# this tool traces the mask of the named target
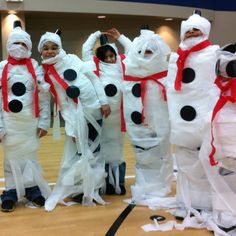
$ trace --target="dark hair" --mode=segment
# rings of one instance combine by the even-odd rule
[[[97,56],[99,60],[104,61],[105,59],[105,55],[107,51],[110,51],[115,54],[116,57],[117,55],[117,54],[114,48],[111,46],[107,44],[108,45],[104,45],[102,46],[97,48],[96,52],[96,56]]]

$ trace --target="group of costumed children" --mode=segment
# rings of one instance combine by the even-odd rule
[[[104,33],[98,31],[91,34],[82,47],[82,60],[76,55],[66,53],[63,49],[59,32],[53,33],[47,32],[41,36],[38,47],[42,60],[41,67],[31,56],[32,43],[29,35],[18,26],[10,33],[7,43],[8,58],[0,63],[1,86],[0,107],[0,138],[4,151],[4,163],[5,189],[1,195],[2,211],[9,212],[14,210],[16,202],[26,199],[35,206],[40,207],[44,206],[47,212],[53,210],[58,203],[69,205],[79,202],[84,205],[106,204],[100,194],[115,194],[122,195],[126,194],[125,183],[126,164],[123,155],[124,133],[126,130],[135,155],[135,183],[131,187],[131,201],[136,204],[152,206],[164,206],[169,204],[167,196],[171,191],[171,185],[173,169],[172,152],[173,144],[178,171],[175,217],[184,221],[179,228],[190,227],[201,228],[205,227],[215,232],[215,235],[234,235],[236,223],[236,204],[234,200],[236,188],[235,176],[236,172],[236,136],[234,130],[236,123],[235,103],[236,99],[236,44],[230,44],[220,48],[209,41],[210,21],[195,13],[181,24],[180,44],[177,53],[172,53],[169,47],[159,35],[148,29],[142,29],[139,36],[132,41],[113,28]],[[65,137],[64,150],[57,182],[52,191],[44,179],[37,158],[37,152],[39,145],[39,138],[45,136],[50,125],[50,96],[54,97],[53,136],[57,137],[60,132],[59,111],[65,123]],[[108,43],[107,36],[117,41],[124,47],[125,54],[119,54],[116,45]],[[101,44],[93,54],[96,43],[100,37]],[[154,229],[147,226],[145,230],[162,230],[155,225]],[[178,224],[172,222],[172,227],[178,228]]]

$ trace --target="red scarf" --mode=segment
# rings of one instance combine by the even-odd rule
[[[150,82],[150,80],[155,82],[161,87],[164,101],[168,100],[167,99],[166,95],[166,91],[164,85],[160,82],[158,80],[163,78],[167,76],[167,72],[168,72],[167,70],[159,73],[154,74],[143,78],[130,76],[125,75],[124,79],[125,81],[129,81],[140,82],[141,84],[141,98],[143,107],[142,110],[142,121],[143,123],[145,118],[144,115],[144,104],[146,93],[146,85],[149,80]]]
[[[12,65],[25,65],[32,76],[34,81],[35,86],[34,99],[35,113],[35,117],[38,117],[39,115],[39,108],[38,93],[37,82],[37,78],[32,62],[31,58],[28,58],[17,60],[9,56],[7,60],[8,61],[6,65],[4,67],[2,74],[2,91],[3,103],[3,107],[6,112],[9,112],[8,105],[8,79],[7,81],[9,67],[10,63]]]
[[[212,148],[211,152],[209,156],[210,163],[211,165],[215,165],[219,164],[214,159],[214,155],[216,151],[216,149],[214,145],[213,126],[213,122],[216,116],[216,115],[223,107],[227,102],[232,102],[232,103],[236,102],[236,78],[230,78],[229,82],[228,82],[223,85],[221,81],[222,81],[222,77],[220,76],[218,76],[215,81],[216,85],[220,88],[221,91],[220,96],[215,106],[212,114],[211,125],[211,138],[212,136],[211,144]],[[225,95],[226,91],[227,92],[230,91],[230,95]]]
[[[126,128],[124,116],[123,101],[123,96],[121,100],[120,112],[120,116],[121,128],[121,132],[126,132]],[[100,60],[96,57],[94,57],[94,61],[96,66],[96,70],[94,72],[99,78],[100,76],[100,71],[99,66]],[[125,67],[123,61],[125,59],[125,55],[121,54],[119,54],[121,61],[122,68],[123,72],[124,75],[125,73]]]
[[[206,40],[194,46],[188,50],[184,50],[179,47],[177,51],[177,53],[179,56],[178,60],[177,61],[177,65],[178,69],[175,81],[175,89],[176,91],[180,91],[181,89],[182,75],[186,59],[190,53],[199,51],[211,45],[211,42],[208,40]]]
[[[50,72],[61,87],[66,91],[66,90],[69,86],[65,81],[65,80],[61,78],[59,74],[57,72],[54,66],[55,65],[43,64],[43,68],[45,72],[44,78],[45,76],[45,81],[49,83],[50,85],[50,90],[52,94],[54,97],[54,101],[56,105],[56,112],[58,108],[58,95],[54,85],[48,73]],[[73,100],[77,105],[78,101],[78,98],[74,98]]]

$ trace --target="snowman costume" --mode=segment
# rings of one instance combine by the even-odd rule
[[[75,55],[66,53],[62,48],[61,38],[57,34],[48,32],[41,37],[37,50],[41,53],[45,43],[50,41],[59,46],[59,54],[52,58],[46,59],[42,61],[45,74],[45,78],[51,85],[51,91],[53,95],[56,106],[56,110],[59,110],[65,122],[65,129],[66,137],[63,157],[61,163],[61,167],[58,180],[52,193],[45,204],[45,209],[49,211],[53,210],[58,202],[68,205],[64,200],[67,197],[72,197],[79,194],[83,195],[82,205],[94,205],[93,200],[101,204],[105,204],[98,192],[103,185],[105,180],[105,164],[100,155],[100,140],[102,117],[100,106],[107,103],[106,97],[102,85],[94,73],[95,67],[93,62],[84,63]],[[58,125],[58,113],[54,122]],[[76,142],[72,142],[72,137],[76,138]]]
[[[123,84],[124,115],[128,134],[135,153],[136,163],[135,169],[136,173],[136,179],[135,184],[131,186],[132,200],[137,204],[149,205],[153,198],[166,196],[170,191],[170,185],[172,177],[172,159],[170,154],[169,133],[168,113],[163,81],[166,76],[168,67],[167,56],[170,52],[170,48],[164,42],[160,36],[149,30],[141,30],[141,34],[129,45],[128,52],[124,61],[125,67],[125,76]],[[121,35],[118,39],[122,44],[126,38]],[[152,52],[151,56],[146,56],[144,52],[148,50]]]
[[[158,224],[146,225],[142,227],[145,231],[168,231],[174,228],[178,230],[183,230],[187,227],[196,228],[200,229],[205,228],[214,232],[215,236],[220,236],[235,235],[234,227],[232,234],[226,234],[224,227],[231,230],[231,226],[235,226],[235,200],[234,202],[235,184],[233,181],[234,173],[229,165],[234,163],[232,150],[234,137],[233,126],[234,119],[233,103],[227,103],[217,116],[213,115],[215,111],[214,107],[219,97],[219,90],[214,82],[215,80],[215,67],[217,59],[217,51],[219,47],[215,45],[211,45],[208,39],[210,28],[210,22],[197,14],[193,14],[187,20],[182,22],[181,29],[181,42],[178,51],[179,55],[175,54],[171,55],[168,73],[168,84],[167,88],[168,106],[171,124],[171,143],[176,144],[176,157],[178,169],[177,184],[177,201],[178,207],[175,213],[176,217],[185,218],[181,224],[174,221],[170,221],[164,224]],[[215,146],[217,149],[216,160],[219,156],[219,160],[227,166],[210,167],[209,157],[212,148],[210,140],[214,140]],[[192,28],[199,29],[204,35],[192,38],[184,39],[185,33]],[[213,116],[216,120],[213,129],[214,139],[211,139],[211,130],[209,127]],[[210,159],[212,165],[216,163],[213,157],[214,151]],[[222,156],[222,150],[226,151]],[[223,109],[226,109],[225,114]]]
[[[125,58],[121,55],[118,55],[118,51],[115,44],[110,44],[106,43],[100,46],[110,45],[115,51],[117,55],[115,63],[107,63],[98,59],[96,56],[93,56],[93,49],[95,45],[97,40],[103,34],[99,31],[95,31],[97,32],[91,34],[83,45],[82,51],[83,61],[94,60],[97,68],[96,72],[104,87],[108,102],[111,108],[111,112],[109,116],[105,119],[103,119],[102,133],[101,138],[101,149],[102,155],[106,162],[105,168],[108,175],[106,179],[106,192],[111,193],[115,190],[115,194],[124,194],[125,192],[124,183],[125,185],[125,176],[126,164],[124,160],[123,150],[125,126],[123,118],[122,88],[121,88],[123,80],[124,73],[122,65],[122,60]]]
[[[10,34],[7,43],[7,50],[9,54],[8,59],[0,63],[1,86],[0,107],[0,137],[4,151],[4,162],[5,190],[1,196],[2,203],[6,200],[10,200],[14,202],[21,201],[25,196],[30,202],[40,196],[47,198],[50,193],[50,189],[42,174],[42,170],[37,159],[37,151],[39,147],[39,138],[37,134],[37,129],[40,128],[46,131],[50,125],[50,98],[49,89],[50,85],[46,83],[43,78],[43,74],[35,60],[30,58],[31,54],[32,44],[29,34],[22,30],[21,27],[16,27]],[[27,46],[25,47],[17,43],[23,43]]]
[[[215,102],[217,98],[218,90],[214,84],[215,76],[216,51],[219,47],[211,44],[208,38],[210,30],[210,22],[206,19],[197,14],[193,14],[186,21],[182,21],[181,28],[181,41],[177,54],[173,53],[170,58],[168,74],[167,96],[168,100],[168,104],[171,126],[171,134],[170,139],[171,143],[176,145],[176,150],[175,155],[178,167],[177,188],[177,202],[179,207],[176,212],[176,216],[184,218],[187,214],[187,210],[191,208],[202,210],[211,210],[211,195],[210,186],[199,158],[199,151],[201,147],[203,138],[205,131],[205,123],[210,120],[211,115]],[[184,40],[185,33],[193,28],[199,29],[204,34],[201,36],[188,38]]]
[[[229,235],[236,235],[236,206],[235,201],[236,185],[235,181],[236,175],[236,148],[235,150],[236,137],[235,133],[236,123],[235,119],[236,115],[235,107],[236,95],[235,93],[236,89],[236,44],[230,44],[225,46],[220,50],[217,51],[218,60],[216,71],[217,69],[216,83],[221,92],[213,112],[211,124],[207,124],[209,128],[204,140],[200,154],[200,158],[204,167],[207,176],[211,185],[212,195],[213,218],[215,223],[225,231]]]

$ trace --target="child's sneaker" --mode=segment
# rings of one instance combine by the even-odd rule
[[[183,208],[177,208],[174,214],[177,221],[178,220],[183,221],[184,219],[187,215],[187,211]]]
[[[77,202],[78,203],[82,203],[84,194],[82,193],[77,195],[76,195],[72,197],[73,201]]]
[[[45,198],[42,196],[38,196],[40,197],[37,197],[33,200],[32,201],[33,205],[37,207],[43,207],[45,204]]]
[[[1,207],[1,211],[4,212],[13,212],[15,208],[15,202],[11,200],[6,200],[2,202]]]
[[[220,229],[227,233],[236,229],[236,226],[232,226],[228,228],[222,227],[223,226],[218,226]]]
[[[120,195],[125,195],[126,194],[126,190],[124,185],[120,185],[121,192]]]
[[[112,186],[114,185],[108,184],[106,186],[106,194],[111,195],[115,194],[115,188]]]

